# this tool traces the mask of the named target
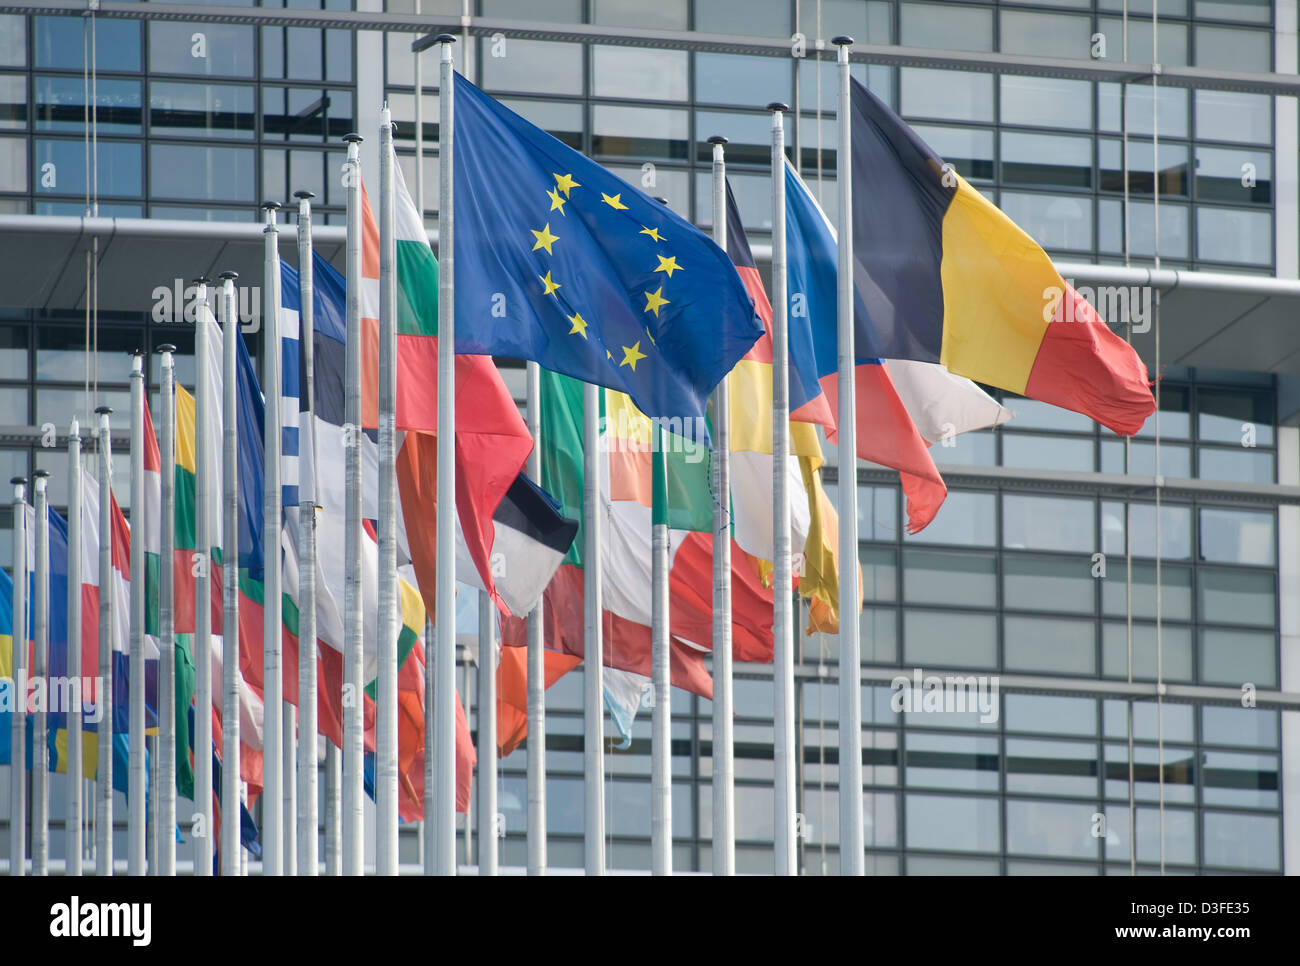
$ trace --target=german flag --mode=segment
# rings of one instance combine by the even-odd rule
[[[1130,345],[1111,331],[1092,306],[1062,279],[1041,247],[943,161],[893,111],[855,80],[851,90],[854,253],[855,287],[870,319],[865,327],[873,345],[857,347],[860,355],[941,363],[955,374],[1084,414],[1122,435],[1134,435],[1155,410],[1146,368]]]

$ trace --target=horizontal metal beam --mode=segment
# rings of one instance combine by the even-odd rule
[[[664,31],[580,24],[540,23],[501,18],[473,18],[375,12],[239,8],[167,3],[141,3],[105,0],[99,4],[99,17],[275,26],[427,33],[467,31],[471,36],[489,36],[499,33],[507,37],[563,42],[719,52],[778,57],[792,57],[792,44],[789,38],[754,37],[686,31]],[[1300,94],[1300,76],[1124,62],[1061,59],[1001,53],[952,51],[891,45],[856,44],[850,56],[854,62],[967,71],[992,71],[1117,83],[1148,80],[1158,76],[1161,85],[1188,88],[1207,88],[1282,95]],[[86,0],[52,0],[46,3],[16,3],[5,7],[6,12],[83,17],[87,11]],[[818,56],[817,37],[809,45],[810,56]]]

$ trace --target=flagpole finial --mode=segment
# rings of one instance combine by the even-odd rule
[[[441,33],[435,39],[435,43],[446,44],[451,44],[457,42],[458,38],[454,35],[449,33]]]
[[[238,277],[238,273],[230,270],[220,272],[219,278],[223,281],[232,281]]]
[[[156,347],[156,352],[162,355],[170,355],[176,351],[176,346],[170,343],[163,343]]]
[[[16,487],[26,486],[28,482],[28,478],[21,476],[16,476],[11,478],[10,483]]]
[[[110,407],[105,405],[101,405],[94,410],[95,413],[99,415],[111,415],[114,410]]]
[[[211,285],[212,279],[205,275],[199,275],[192,279],[192,283],[196,285]]]
[[[721,135],[714,135],[707,138],[707,143],[714,145],[724,145],[728,143],[728,138]]]
[[[294,197],[303,200],[309,200],[315,197],[316,194],[306,189],[300,189],[294,192]]]
[[[43,469],[38,469],[33,472],[33,475],[38,485],[43,481],[48,479],[50,475],[50,471]]]
[[[346,135],[341,139],[348,144],[356,143],[358,144],[364,141],[364,137],[358,133],[353,132]]]
[[[655,196],[654,200],[666,206],[670,203],[667,198],[662,196]]]
[[[854,44],[854,40],[851,36],[845,35],[839,35],[831,39],[833,45],[840,46],[850,46]]]
[[[788,112],[790,107],[786,104],[781,102],[772,102],[767,105],[767,110],[774,113],[779,112]]]

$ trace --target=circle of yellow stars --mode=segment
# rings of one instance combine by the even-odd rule
[[[583,186],[569,173],[562,174],[553,172],[555,187],[546,191],[550,204],[549,213],[558,211],[561,218],[568,217],[564,207],[572,200],[570,192]],[[553,246],[562,240],[562,236],[552,231],[551,223],[548,219],[540,229],[529,229],[534,241],[531,251],[544,250],[549,257],[554,255]],[[660,283],[653,291],[642,291],[646,302],[643,312],[652,314],[658,319],[662,308],[672,303],[664,294],[664,284]],[[624,357],[616,365],[629,367],[635,373],[638,362],[649,357],[641,349],[641,340],[636,340],[633,344],[620,346]],[[657,264],[652,273],[663,273],[668,280],[672,279],[675,272],[686,270],[677,261],[675,256],[665,256],[655,253]],[[567,334],[587,339],[589,322],[578,311],[566,316],[571,326]],[[555,296],[562,286],[549,270],[537,277],[543,288],[543,295]],[[612,195],[601,192],[602,203],[617,211],[626,211],[629,207],[622,202],[621,192]],[[638,234],[647,236],[658,246],[668,241],[660,232],[658,227],[642,225]],[[644,330],[651,345],[657,344],[647,325]],[[614,361],[613,353],[606,350],[607,360]]]

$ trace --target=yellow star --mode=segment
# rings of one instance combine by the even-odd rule
[[[656,255],[659,261],[659,266],[653,271],[657,272],[664,271],[671,279],[672,273],[676,270],[684,270],[675,262],[675,256],[665,257]]]
[[[643,227],[639,233],[648,235],[657,242],[662,242],[664,239],[659,233],[657,228]]]
[[[558,209],[563,216],[565,214],[564,209],[565,199],[561,198],[558,190],[550,190],[547,193],[551,200],[552,204],[549,210],[553,211]]]
[[[559,240],[558,236],[551,234],[549,228],[548,222],[541,231],[535,230],[530,230],[535,237],[536,242],[532,250],[535,251],[543,247],[549,255],[553,254],[551,245],[556,241]]]
[[[626,365],[630,366],[635,373],[636,367],[636,363],[647,356],[639,351],[639,340],[632,347],[623,346],[624,357],[619,367]]]
[[[551,274],[549,269],[545,276],[538,276],[543,283],[545,289],[544,294],[551,295],[560,287],[560,283],[554,282],[551,278]]]
[[[580,186],[569,173],[562,176],[558,174],[552,174],[557,183],[557,189],[563,192],[566,200],[569,196],[571,189]]]
[[[585,340],[587,337],[586,329],[588,324],[578,312],[573,315],[567,317],[572,324],[569,334],[580,334]]]
[[[647,299],[647,305],[644,311],[653,311],[658,318],[660,308],[664,305],[669,304],[669,300],[662,297],[662,285],[655,292],[643,292]]]
[[[617,210],[627,210],[627,206],[621,203],[621,193],[612,196],[602,193],[602,198],[605,203]]]

